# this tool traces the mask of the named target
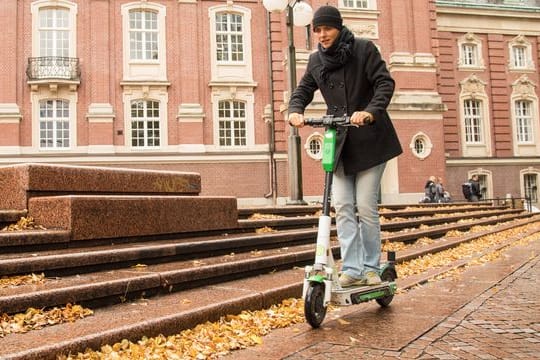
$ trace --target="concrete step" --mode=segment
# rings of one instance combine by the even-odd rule
[[[155,235],[237,228],[237,202],[235,197],[168,196],[108,195],[63,195],[65,196],[39,197],[31,198],[29,202],[29,212],[37,223],[49,229],[65,229],[71,231],[71,241],[83,240]]]
[[[289,246],[287,245],[258,251],[242,251],[231,247],[231,254],[210,255],[214,251],[208,248],[204,256],[181,261],[173,261],[157,264],[147,264],[143,262],[138,266],[112,270],[95,271],[90,273],[49,279],[42,285],[28,285],[2,289],[0,297],[0,309],[5,312],[13,313],[23,311],[29,307],[41,307],[58,305],[70,302],[96,304],[112,304],[145,292],[146,296],[179,291],[238,278],[252,277],[256,274],[266,273],[303,266],[313,261],[315,244],[313,239],[309,244]],[[507,224],[501,218],[500,223],[495,229],[477,233],[451,240],[441,240],[420,249],[410,249],[397,253],[396,262],[400,262],[429,253],[435,253],[482,236],[538,220],[538,216],[518,220],[507,219]],[[334,241],[333,248],[335,256],[339,258],[339,245]]]
[[[14,360],[55,359],[58,355],[83,351],[87,348],[99,349],[103,345],[116,343],[125,339],[136,341],[144,336],[148,337],[160,334],[171,335],[207,321],[214,321],[227,314],[236,314],[244,310],[254,310],[268,307],[286,298],[301,296],[303,269],[297,268],[288,270],[259,275],[244,279],[222,282],[197,288],[150,298],[143,298],[102,308],[94,309],[94,315],[74,322],[61,324],[22,334],[11,334],[3,338],[0,348],[0,358],[4,360]],[[399,289],[408,289],[424,283],[441,273],[457,267],[466,265],[467,261],[460,259],[440,269],[432,269],[424,273],[397,280]],[[516,234],[505,243],[479,253],[478,257],[508,245],[528,234]],[[517,268],[531,255],[525,254],[518,261],[507,266],[513,269]],[[480,293],[473,289],[467,289],[471,298]],[[494,285],[485,283],[480,292]],[[478,284],[479,280],[473,277],[472,281]],[[405,307],[410,308],[411,304],[408,300]],[[417,315],[427,316],[420,310]],[[356,310],[366,305],[356,305]],[[346,311],[353,308],[343,308],[342,311]],[[453,292],[462,290],[452,288]]]
[[[196,173],[133,169],[84,166],[74,166],[50,164],[39,164],[27,163],[0,167],[0,209],[8,209],[23,210],[28,208],[28,199],[38,196],[46,196],[72,194],[132,194],[165,195],[199,195],[201,188],[201,182],[200,175]]]
[[[44,272],[47,276],[66,275],[86,272],[96,268],[105,269],[125,268],[140,263],[149,264],[179,260],[196,259],[202,256],[206,256],[210,252],[214,255],[222,255],[245,251],[256,250],[295,245],[302,243],[312,244],[317,234],[317,229],[301,229],[268,233],[257,234],[253,233],[202,237],[174,238],[155,241],[145,241],[76,248],[68,247],[61,249],[37,251],[34,245],[25,252],[6,254],[0,255],[0,276],[19,274],[38,273]],[[40,240],[52,239],[50,230],[45,238],[41,236]],[[64,239],[68,242],[69,232],[58,232],[64,235]],[[27,235],[21,234],[20,238],[25,239]],[[0,243],[3,238],[0,233]]]

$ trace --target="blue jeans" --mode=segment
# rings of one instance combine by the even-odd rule
[[[380,189],[380,184],[386,163],[384,163],[349,176],[344,174],[343,168],[340,164],[334,174],[332,190],[332,198],[336,213],[337,230],[341,251],[341,257],[343,261],[342,272],[354,278],[361,278],[366,270],[379,270],[381,250],[380,225],[377,200]]]

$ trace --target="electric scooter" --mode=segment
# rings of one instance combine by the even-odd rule
[[[322,165],[325,172],[324,195],[323,194],[322,214],[319,219],[315,256],[315,263],[305,267],[305,275],[303,283],[304,312],[307,322],[314,328],[318,328],[324,320],[329,304],[342,305],[351,305],[373,300],[383,307],[389,306],[397,289],[396,281],[397,275],[395,268],[395,252],[387,252],[387,262],[380,267],[379,274],[382,281],[381,285],[371,286],[366,285],[343,288],[338,284],[338,272],[336,267],[330,242],[331,226],[331,190],[333,177],[334,159],[336,143],[336,133],[338,127],[357,126],[350,123],[350,117],[323,116],[322,118],[305,118],[304,123],[309,126],[325,128],[322,151]]]

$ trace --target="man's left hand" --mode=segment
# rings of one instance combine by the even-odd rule
[[[374,122],[374,118],[372,114],[368,112],[364,111],[357,111],[352,114],[352,115],[350,120],[351,124],[360,126],[372,124]]]

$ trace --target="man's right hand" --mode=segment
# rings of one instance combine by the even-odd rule
[[[295,127],[300,128],[304,126],[304,118],[303,114],[295,113],[290,113],[288,117],[288,121],[290,125]]]

